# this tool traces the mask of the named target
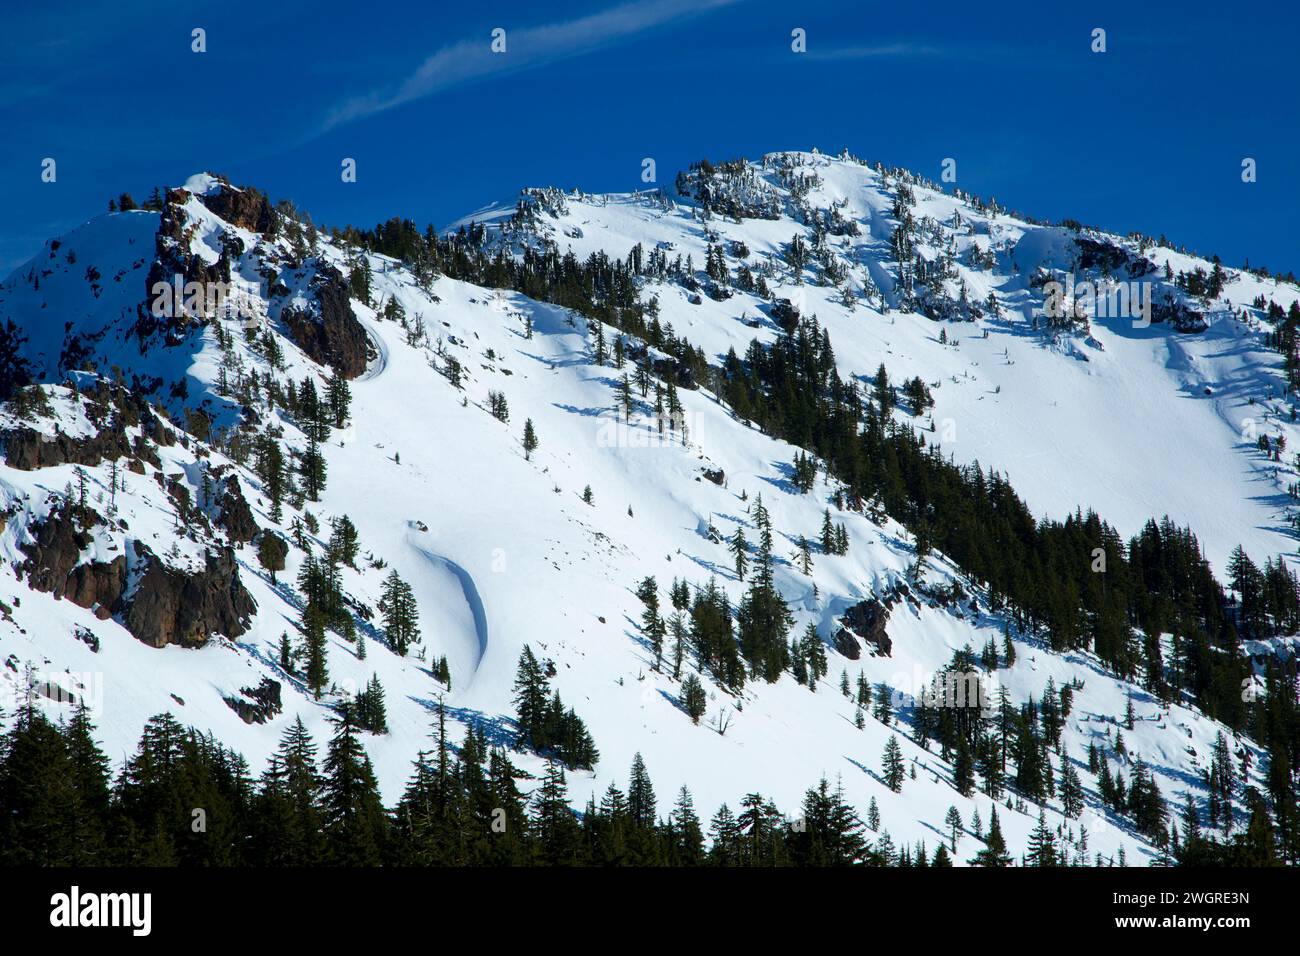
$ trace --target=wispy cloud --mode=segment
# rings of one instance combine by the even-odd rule
[[[394,89],[376,91],[344,102],[330,113],[323,124],[326,129],[403,105],[473,80],[525,70],[579,55],[684,17],[735,4],[742,0],[636,0],[580,18],[507,31],[507,52],[492,53],[489,36],[463,40],[435,52]]]
[[[823,50],[810,48],[807,55],[810,59],[829,60],[851,60],[896,57],[937,57],[949,55],[949,51],[939,47],[910,43],[896,43],[885,45],[846,47]]]

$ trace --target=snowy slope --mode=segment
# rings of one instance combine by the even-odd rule
[[[848,661],[829,649],[831,672],[814,694],[787,675],[773,685],[751,682],[737,699],[707,681],[708,716],[696,727],[676,703],[681,685],[654,671],[633,589],[644,576],[718,582],[737,601],[742,592],[723,538],[731,535],[760,493],[777,533],[777,581],[801,628],[812,621],[828,641],[846,607],[899,581],[914,554],[901,527],[842,511],[851,544],[847,557],[817,556],[809,577],[790,560],[800,535],[816,537],[830,486],[797,495],[781,473],[796,451],[737,420],[706,390],[683,392],[690,442],[662,440],[648,415],[619,424],[615,369],[592,365],[586,322],[550,305],[440,277],[427,295],[397,262],[371,255],[373,306],[352,300],[377,356],[353,385],[352,426],[332,434],[324,499],[304,506],[322,521],[347,513],[359,529],[362,552],[388,564],[344,570],[344,590],[373,609],[388,567],[411,583],[419,600],[424,656],[397,657],[370,631],[366,659],[331,633],[329,669],[337,690],[318,703],[277,665],[280,634],[294,634],[301,601],[292,585],[304,555],[295,548],[274,586],[248,544],[236,550],[241,577],[258,606],[247,633],[194,649],[146,647],[116,622],[30,589],[14,574],[32,521],[48,512],[50,495],[79,481],[73,465],[26,471],[0,464],[0,494],[14,512],[0,536],[0,596],[13,612],[0,626],[0,675],[16,690],[26,665],[44,674],[83,675],[109,755],[122,760],[148,717],[165,709],[243,752],[257,771],[297,715],[324,738],[330,706],[377,674],[387,691],[390,734],[365,738],[387,802],[398,797],[441,697],[457,724],[485,724],[493,740],[510,740],[514,668],[525,643],[556,666],[554,686],[587,723],[602,754],[595,771],[568,775],[575,809],[625,775],[635,752],[644,755],[666,813],[668,797],[686,783],[703,813],[758,790],[789,813],[822,774],[842,780],[847,797],[862,810],[874,798],[894,843],[941,840],[947,807],[989,820],[989,798],[958,795],[947,763],[899,735],[915,774],[896,795],[880,779],[880,755],[893,729],[870,718],[857,730],[854,705],[837,691],[841,670],[895,687],[903,705],[956,650],[1001,636],[1004,622],[984,609],[901,602],[888,623],[894,656]],[[1007,470],[1019,491],[1045,513],[1091,505],[1122,528],[1165,510],[1197,529],[1217,563],[1240,536],[1261,555],[1292,549],[1279,531],[1274,480],[1231,422],[1276,373],[1270,355],[1227,319],[1196,339],[1094,324],[1088,362],[1008,321],[960,327],[960,346],[939,345],[937,325],[916,315],[836,306],[834,290],[786,283],[781,290],[828,326],[844,369],[868,375],[883,358],[893,374],[937,379],[935,419],[956,422],[953,453]],[[223,348],[211,324],[173,346],[142,349],[130,333],[159,217],[137,212],[98,216],[0,286],[0,314],[27,330],[47,381],[58,382],[59,316],[83,329],[102,370],[188,383],[188,400],[157,393],[174,417],[207,398],[218,423],[234,420],[221,375],[271,367],[242,334],[250,324],[277,337],[291,377],[327,377],[285,334],[283,302],[300,302],[314,267],[345,262],[349,252],[322,241],[319,263],[282,272],[291,292],[273,304],[258,281],[260,267],[289,255],[287,242],[228,226],[192,197],[184,204],[191,250],[213,262],[223,231],[244,242],[232,279],[250,306],[243,320],[223,318],[231,343]],[[1089,742],[1104,743],[1131,697],[1139,720],[1124,736],[1130,754],[1146,759],[1171,804],[1198,783],[1220,725],[1182,706],[1162,709],[1146,692],[1108,676],[1087,654],[1058,655],[1021,640],[1016,664],[997,675],[1016,699],[1081,680],[1064,738],[1072,758],[1084,762]],[[702,227],[684,207],[663,211],[636,197],[572,198],[551,227],[579,253],[669,242],[703,262]],[[209,539],[177,532],[172,505],[152,474],[126,474],[116,505],[128,525],[94,544],[107,557],[139,538],[178,564],[198,562]],[[676,286],[657,290],[664,320],[715,355],[774,333],[739,320],[759,313],[744,297],[692,306]],[[874,170],[814,156],[826,199],[844,198],[869,227],[845,252],[885,282],[888,268],[875,260],[890,205]],[[257,476],[193,441],[160,450],[163,475],[179,475],[197,497],[201,457],[237,472],[261,528],[276,527]],[[1088,793],[1089,852],[1149,862],[1156,852]],[[222,700],[266,676],[284,682],[284,712],[266,724],[246,724]],[[789,239],[794,221],[727,223],[709,225],[761,255]],[[56,389],[53,413],[39,427],[75,433],[80,417],[76,397]],[[1038,815],[999,808],[1011,852],[1022,852]],[[422,342],[380,315],[392,299],[428,330]],[[1016,300],[1015,278],[969,275],[968,286]],[[487,412],[488,390],[502,390],[511,404],[508,424]],[[520,444],[524,418],[532,418],[542,445],[527,461]],[[998,217],[996,230],[1017,248],[1031,227]],[[446,654],[452,669],[450,692],[433,678],[428,664]],[[107,463],[86,469],[95,501],[109,483]],[[286,445],[301,449],[304,435],[276,409]],[[443,375],[447,355],[458,357],[465,376],[459,389]],[[916,190],[937,218],[957,201]],[[936,556],[929,575],[940,582],[958,573]],[[98,653],[73,635],[78,627],[101,637]],[[105,279],[97,297],[84,273],[92,264]],[[700,479],[704,468],[725,471],[725,487]],[[1048,819],[1078,833],[1052,800]],[[543,762],[521,753],[517,765],[537,775]],[[1232,295],[1255,294],[1249,276],[1233,284]],[[968,835],[955,856],[963,861],[979,844]],[[287,536],[296,511],[288,506],[278,529]],[[1161,462],[1176,449],[1177,472]],[[42,700],[57,715],[69,705]]]
[[[1211,325],[1204,334],[1180,334],[1168,322],[1137,329],[1129,318],[1097,318],[1087,332],[1069,334],[1030,329],[1030,317],[1043,315],[1044,295],[1026,281],[1039,266],[1068,274],[1077,254],[1068,229],[1026,223],[912,180],[915,219],[930,218],[956,254],[955,276],[945,283],[954,297],[961,282],[974,304],[996,294],[1004,314],[967,323],[940,323],[898,308],[898,264],[890,248],[899,173],[815,153],[776,154],[752,169],[783,203],[780,219],[700,219],[697,203],[676,195],[666,207],[648,194],[566,195],[519,231],[508,228],[515,202],[486,207],[447,228],[478,222],[506,229],[511,244],[550,242],[582,259],[596,251],[623,259],[635,245],[692,258],[702,271],[711,231],[714,244],[744,243],[755,271],[767,260],[776,267],[768,287],[817,319],[830,334],[843,376],[869,377],[883,361],[895,382],[918,375],[931,384],[936,405],[931,415],[945,453],[1003,471],[1038,515],[1060,517],[1079,508],[1093,508],[1127,537],[1163,513],[1194,529],[1220,574],[1231,549],[1240,543],[1258,559],[1296,552],[1294,533],[1286,527],[1287,487],[1300,474],[1293,465],[1278,470],[1254,447],[1257,434],[1285,434],[1292,449],[1297,438],[1283,394],[1280,355],[1263,344],[1253,303],[1259,294],[1285,308],[1300,297],[1300,289],[1230,268],[1223,295],[1203,306]],[[705,296],[695,305],[681,284],[668,282],[645,289],[660,296],[661,320],[712,356],[742,353],[751,339],[770,342],[778,333],[759,297],[739,291],[722,303]],[[858,304],[846,309],[838,288],[818,284],[810,267],[799,284],[780,260],[782,248],[798,233],[811,244],[813,233],[770,161],[792,157],[800,174],[818,177],[801,202],[860,224],[859,235],[828,236],[828,247],[846,264]],[[1211,267],[1210,261],[1154,246],[1145,251],[1161,280],[1166,261],[1174,272]],[[866,303],[861,292],[868,281],[885,291],[890,311]],[[972,267],[967,252],[974,246],[997,257],[992,269]],[[1092,235],[1138,255],[1134,240],[1097,233]],[[925,242],[917,252],[933,260],[942,245]],[[1076,269],[1076,279],[1099,276],[1097,270]],[[943,328],[956,345],[938,341]]]

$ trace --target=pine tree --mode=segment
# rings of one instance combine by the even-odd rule
[[[374,866],[382,863],[387,835],[387,820],[370,760],[356,735],[354,721],[345,707],[342,716],[333,722],[336,731],[329,744],[324,768],[323,799],[323,825],[328,838],[331,863],[344,866]]]
[[[355,526],[346,514],[331,520],[331,535],[327,548],[330,559],[356,569],[355,561],[359,550],[359,538]]]
[[[1061,758],[1061,796],[1063,812],[1066,817],[1074,819],[1080,816],[1084,807],[1084,795],[1081,781],[1066,752],[1062,751]]]
[[[877,687],[876,699],[875,718],[881,723],[888,726],[893,717],[893,691],[883,682]]]
[[[968,862],[973,866],[1001,868],[1010,866],[1013,861],[1007,852],[1005,840],[1000,829],[996,806],[992,809],[988,833],[984,838],[985,846]]]
[[[882,766],[882,775],[887,786],[896,793],[901,791],[905,773],[905,764],[900,745],[896,735],[891,734],[884,751]]]
[[[323,613],[317,608],[309,606],[305,612],[303,621],[304,635],[304,649],[303,658],[305,662],[304,677],[308,688],[318,700],[329,679],[327,660],[327,643]]]
[[[309,430],[307,447],[300,458],[300,472],[303,490],[308,500],[318,502],[326,484],[326,465],[315,430]]]
[[[692,795],[687,787],[683,784],[669,819],[669,838],[672,844],[670,862],[675,865],[690,866],[698,865],[703,862],[704,840],[700,820],[694,808]]]
[[[1047,825],[1044,812],[1040,810],[1037,827],[1032,831],[1028,847],[1027,864],[1038,867],[1053,867],[1058,865],[1058,857],[1055,836]]]
[[[681,704],[683,708],[691,718],[693,723],[698,724],[706,709],[707,703],[705,691],[698,678],[693,674],[689,674],[683,682],[681,693]]]
[[[377,675],[373,675],[365,688],[357,694],[352,707],[351,714],[357,727],[377,735],[382,735],[388,732],[385,698],[384,690]]]
[[[332,421],[335,428],[343,429],[346,425],[350,414],[351,393],[347,381],[335,367],[332,371],[327,387],[326,399]]]
[[[579,827],[568,804],[567,783],[562,767],[556,762],[548,762],[547,769],[541,785],[535,791],[533,799],[533,824],[537,839],[537,850],[540,861],[547,866],[571,865],[577,862],[580,836]]]
[[[656,580],[651,576],[646,578],[639,587],[638,594],[644,604],[642,619],[642,629],[650,643],[654,653],[654,668],[657,673],[661,667],[666,626],[659,612],[659,601]]]
[[[531,455],[540,445],[531,417],[525,421],[523,440],[523,445],[526,460],[531,460]]]
[[[656,822],[656,802],[653,786],[643,760],[639,752],[634,755],[631,767],[627,803],[629,816],[634,825],[647,830],[652,829]]]
[[[391,649],[403,657],[407,654],[411,645],[419,640],[419,613],[413,592],[409,585],[393,569],[385,580],[380,605],[383,615],[386,639]]]
[[[945,817],[945,824],[948,828],[950,832],[951,844],[951,849],[955,853],[957,849],[958,838],[963,825],[963,821],[959,812],[955,806],[950,806]]]
[[[287,551],[287,545],[267,528],[259,533],[258,554],[258,560],[262,567],[269,573],[272,585],[277,584],[277,572],[284,570]]]
[[[738,525],[736,530],[730,542],[730,550],[734,557],[735,568],[738,579],[743,583],[748,566],[748,544],[742,527]]]
[[[317,763],[317,747],[299,716],[285,731],[268,769],[262,778],[255,819],[259,820],[257,845],[261,854],[259,863],[272,866],[304,866],[320,864],[325,854],[323,823],[323,783]]]

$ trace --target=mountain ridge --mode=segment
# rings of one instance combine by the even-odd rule
[[[175,443],[156,446],[139,424],[124,426],[125,457],[5,462],[4,584],[21,595],[0,646],[13,685],[21,662],[109,677],[103,734],[125,751],[148,715],[165,708],[264,760],[294,708],[321,734],[330,713],[378,674],[389,694],[389,733],[367,736],[386,800],[396,798],[436,708],[502,742],[513,738],[511,676],[522,645],[535,646],[555,667],[554,683],[590,727],[603,755],[595,770],[571,773],[572,803],[581,808],[641,753],[670,792],[688,784],[707,808],[757,787],[791,810],[819,775],[837,776],[860,812],[874,798],[891,835],[908,843],[938,836],[947,804],[986,815],[993,800],[957,793],[953,765],[905,734],[902,750],[919,774],[897,794],[871,769],[894,730],[876,717],[855,728],[856,706],[834,691],[837,668],[902,692],[908,708],[953,656],[1009,634],[1019,665],[986,668],[1023,701],[1082,681],[1064,746],[1082,764],[1085,743],[1112,745],[1125,703],[1138,700],[1142,719],[1122,729],[1174,801],[1178,784],[1201,799],[1199,777],[1224,725],[1110,674],[1087,649],[1055,650],[940,553],[927,559],[914,531],[870,507],[850,508],[844,480],[798,464],[806,446],[766,436],[722,394],[722,374],[750,339],[772,349],[819,315],[843,383],[868,391],[873,357],[922,382],[898,420],[930,398],[945,453],[981,427],[974,409],[1002,394],[1000,381],[950,409],[945,397],[976,371],[958,355],[981,346],[981,362],[1045,363],[1040,375],[1147,351],[1143,370],[1181,343],[1186,376],[1166,408],[1187,402],[1206,375],[1205,355],[1183,342],[1251,340],[1268,311],[1252,304],[1207,323],[1205,332],[1127,336],[1120,322],[1067,322],[1041,340],[984,312],[933,319],[913,309],[971,308],[986,290],[1002,310],[1046,321],[1023,271],[1063,271],[1058,238],[1017,258],[1024,236],[970,225],[951,262],[884,255],[899,239],[893,200],[864,190],[863,206],[837,205],[856,193],[817,165],[771,173],[793,185],[750,187],[763,200],[799,192],[813,225],[786,217],[726,223],[714,209],[747,209],[729,192],[673,208],[643,196],[622,206],[545,193],[512,225],[472,242],[457,229],[422,262],[356,249],[346,230],[331,238],[264,201],[211,177],[166,194],[163,210],[100,216],[54,243],[0,286],[0,313],[30,338],[23,350],[50,410],[31,394],[4,414],[7,456],[21,428],[54,439],[99,436],[85,396],[114,378],[161,404]],[[710,690],[703,727],[683,713],[681,682],[658,670],[634,586],[646,576],[689,579],[699,594],[713,578],[738,607],[746,594],[725,542],[739,529],[762,536],[753,508],[760,496],[776,532],[771,574],[795,618],[792,636],[809,624],[835,662],[815,695],[791,673],[727,688],[710,665],[686,665]],[[73,570],[155,539],[171,543],[173,570],[197,575],[211,548],[228,546],[255,608],[248,632],[206,639],[198,650],[146,648],[123,630],[121,609],[70,606],[18,578],[34,528],[69,509],[103,508],[99,494],[123,517],[80,512],[94,539],[75,550]],[[642,257],[635,297],[653,293],[661,346],[564,306],[456,279],[457,255],[527,259],[529,241],[560,259],[558,234],[576,257]],[[350,629],[375,646],[363,661],[346,633],[329,633],[329,659],[340,688],[316,702],[299,674],[279,667],[278,635],[295,631],[303,599],[259,561],[262,540],[286,542],[285,581],[331,550],[322,533],[300,531],[307,515],[349,517],[370,560],[339,567]],[[231,283],[233,313],[182,317],[142,331],[158,263],[185,277]],[[413,585],[429,661],[390,652],[375,622],[387,567]],[[835,646],[846,611],[886,593],[897,598],[888,622],[892,656],[850,659]],[[1151,861],[1160,853],[1087,787],[1093,848]],[[1193,442],[1206,419],[1163,410],[1175,424],[1171,440],[1215,462],[1250,456],[1220,435]],[[226,701],[267,678],[284,686],[283,713],[251,725]],[[212,480],[237,474],[256,531],[233,541]],[[347,414],[321,429],[300,409],[302,387],[336,397],[347,381]],[[1255,390],[1281,363],[1260,346],[1207,386],[1221,394],[1238,369]],[[817,542],[824,511],[845,527],[848,555],[817,549],[805,574],[799,539]],[[268,441],[302,470],[278,503],[270,491]],[[1002,824],[1014,849],[1027,847],[1035,815],[1004,808]],[[971,460],[997,448],[1012,409],[995,413]],[[528,451],[504,398],[536,422],[541,444]],[[764,298],[735,285],[742,263],[773,290]],[[646,389],[622,385],[618,359],[646,369]],[[1077,477],[1069,460],[1036,478],[1047,489]],[[1258,511],[1235,509],[1218,523],[1228,530],[1259,522]],[[934,237],[940,228],[920,195],[916,231]],[[1012,237],[1006,273],[978,268]],[[1260,433],[1290,435],[1278,401]],[[1125,495],[1081,491],[1108,516]],[[314,455],[324,464],[319,503],[307,492]],[[1261,789],[1262,749],[1239,736]],[[1049,817],[1077,837],[1077,823],[1048,798]],[[1211,522],[1218,567],[1227,566],[1228,538]],[[682,251],[707,259],[705,273],[672,264]],[[1286,643],[1284,634],[1248,646],[1263,658]],[[624,321],[630,310],[595,296],[597,310]],[[538,778],[545,764],[526,753],[511,756]],[[1201,263],[1173,253],[1172,264],[1193,275]],[[585,278],[626,281],[597,263]],[[409,236],[362,236],[374,248]],[[802,175],[820,168],[829,192]],[[65,635],[96,635],[102,650]],[[446,657],[451,687],[434,675]],[[1229,269],[1229,285],[1257,283]],[[1052,453],[1026,443],[1015,454]],[[657,411],[648,382],[669,406]],[[1221,485],[1240,499],[1240,480]],[[1289,540],[1266,530],[1258,542]]]

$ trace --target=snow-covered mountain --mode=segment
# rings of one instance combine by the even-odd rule
[[[868,398],[880,364],[895,383],[919,377],[934,406],[892,410],[955,461],[998,470],[1040,518],[1094,509],[1126,539],[1163,514],[1194,532],[1221,581],[1237,544],[1258,561],[1295,553],[1291,514],[1297,440],[1275,320],[1300,300],[1300,288],[1138,238],[1033,222],[901,172],[812,152],[692,169],[671,190],[613,196],[533,189],[449,227],[443,246],[515,261],[635,261],[636,288],[664,335],[695,350],[696,362],[578,314],[564,293],[541,302],[488,277],[468,283],[455,262],[361,250],[349,230],[330,237],[254,190],[198,175],[153,207],[101,215],[57,239],[0,285],[3,377],[19,388],[3,412],[0,675],[18,698],[34,683],[49,714],[70,714],[68,695],[88,701],[109,757],[124,761],[149,716],[165,711],[236,749],[259,771],[295,716],[323,740],[334,708],[377,677],[387,693],[388,732],[364,737],[387,804],[398,799],[441,700],[454,725],[484,727],[494,743],[515,740],[515,670],[525,644],[548,666],[552,685],[592,732],[601,759],[567,777],[575,810],[601,795],[641,753],[663,802],[685,784],[704,814],[758,791],[794,815],[806,790],[827,776],[864,815],[873,800],[895,845],[944,840],[947,808],[988,821],[993,799],[954,787],[954,755],[923,745],[910,722],[916,695],[963,649],[1012,643],[1015,663],[987,669],[1015,706],[1072,687],[1060,744],[1085,784],[1085,812],[1067,817],[1059,794],[1046,800],[1046,819],[1074,842],[1086,826],[1088,857],[1151,863],[1161,852],[1124,817],[1104,807],[1087,764],[1091,744],[1126,778],[1140,759],[1173,809],[1209,798],[1204,779],[1220,732],[1261,791],[1267,768],[1259,743],[1208,716],[1188,695],[1167,703],[1083,649],[1054,650],[1043,632],[1015,627],[1003,603],[941,552],[918,558],[916,535],[869,503],[858,509],[838,478],[792,471],[802,449],[766,434],[720,396],[719,379],[698,372],[779,340],[792,317],[814,317],[833,345],[837,374]],[[791,639],[814,627],[830,667],[813,692],[791,672],[729,690],[693,653],[657,668],[636,586],[653,575],[667,604],[669,582],[718,587],[736,607],[746,592],[729,545],[739,528],[756,547],[760,498],[774,535],[773,583],[793,613]],[[358,533],[359,556],[338,566],[344,611],[361,643],[328,630],[328,687],[317,700],[302,670],[281,667],[282,636],[300,645],[303,564],[324,554],[332,521],[346,515]],[[1149,294],[1147,316],[1050,315],[1050,281]],[[380,602],[394,570],[416,597],[420,640],[405,657],[385,643]],[[346,411],[317,443],[300,409],[306,381],[325,404],[348,382]],[[887,724],[840,692],[841,675],[892,689],[900,714]],[[1024,853],[1040,807],[997,800],[1011,854]],[[179,308],[187,281],[229,290],[207,315]],[[896,734],[908,772],[898,792],[886,785],[880,757]],[[698,724],[681,705],[683,678],[700,676],[708,699]],[[848,547],[801,553],[800,539],[818,543],[828,508]],[[278,493],[268,478],[268,444],[295,473]],[[318,497],[298,465],[318,448],[325,474]],[[682,410],[665,424],[654,404],[670,383]],[[1257,667],[1288,638],[1250,641]],[[512,758],[535,778],[543,776],[544,758],[523,751]],[[363,237],[375,249],[406,241],[382,230]],[[959,861],[979,845],[967,834]]]

